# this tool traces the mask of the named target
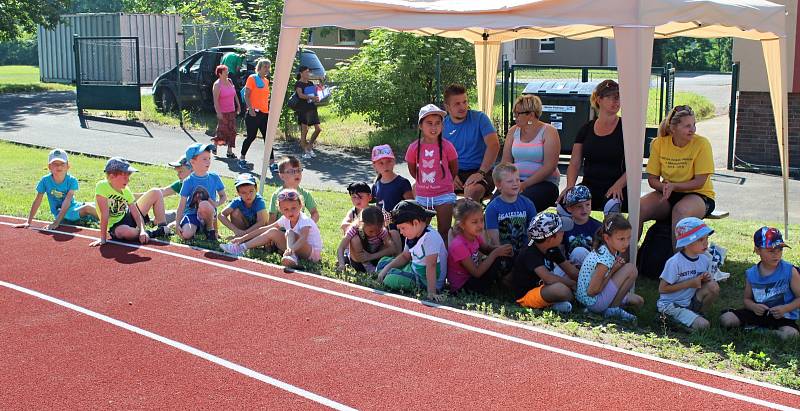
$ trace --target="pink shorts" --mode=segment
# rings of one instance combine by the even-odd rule
[[[321,249],[313,249],[312,247],[311,255],[310,253],[309,260],[313,262],[317,262],[321,261]]]
[[[589,310],[596,313],[604,312],[611,305],[619,290],[618,286],[611,278],[607,283],[605,287],[596,297],[597,298],[594,305],[588,307]],[[627,294],[623,299],[621,305],[625,305],[629,299]]]

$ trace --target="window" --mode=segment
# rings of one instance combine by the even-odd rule
[[[544,39],[540,39],[539,42],[539,53],[555,53],[555,38],[548,38]]]
[[[338,29],[338,44],[343,45],[355,45],[356,43],[355,36],[356,38],[355,30],[347,29]]]

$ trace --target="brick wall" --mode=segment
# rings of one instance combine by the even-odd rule
[[[780,160],[775,130],[770,97],[768,92],[743,92],[739,92],[739,97],[736,120],[737,124],[737,132],[735,146],[735,155],[740,160],[750,163],[776,166],[780,167]],[[788,121],[789,133],[789,167],[800,167],[800,94],[789,94],[789,117]],[[737,160],[734,164],[741,164]]]

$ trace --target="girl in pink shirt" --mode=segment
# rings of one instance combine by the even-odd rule
[[[419,114],[419,132],[418,139],[409,146],[405,157],[409,171],[416,181],[415,193],[417,202],[427,208],[435,210],[437,217],[437,227],[441,236],[446,241],[451,224],[453,209],[456,198],[453,182],[453,176],[458,174],[458,156],[454,146],[442,137],[443,121],[446,112],[432,104],[421,107]]]

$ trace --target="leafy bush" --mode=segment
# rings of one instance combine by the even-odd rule
[[[373,30],[359,53],[330,74],[331,79],[338,86],[333,97],[334,108],[339,115],[363,114],[369,123],[384,128],[406,128],[416,124],[419,107],[438,101],[444,87],[453,82],[460,83],[469,89],[475,87],[475,63],[473,45],[463,40],[449,39],[432,36],[422,37],[384,30]],[[436,77],[440,72],[440,82]]]
[[[0,42],[0,65],[15,65],[38,66],[38,50],[36,37],[32,35],[26,35],[18,39]]]

